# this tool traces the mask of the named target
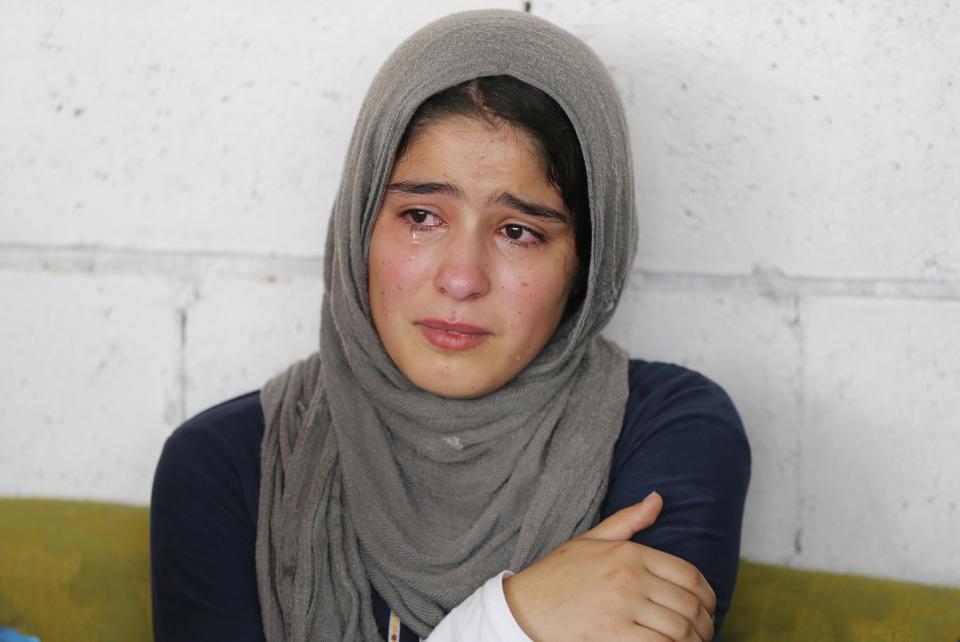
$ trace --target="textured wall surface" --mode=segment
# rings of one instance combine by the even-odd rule
[[[642,239],[632,281],[608,333],[637,357],[681,363],[711,376],[731,393],[747,426],[755,460],[743,538],[743,555],[762,561],[960,585],[960,161],[960,5],[954,2],[770,1],[534,2],[530,9],[583,37],[609,65],[629,112]],[[304,2],[0,1],[0,494],[101,498],[146,504],[156,458],[167,434],[192,413],[249,390],[316,347],[325,227],[356,112],[377,66],[408,33],[444,12],[487,5],[520,9],[523,2],[371,3]]]

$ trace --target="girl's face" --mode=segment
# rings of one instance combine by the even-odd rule
[[[479,397],[500,388],[526,367],[549,341],[563,314],[577,268],[572,217],[556,187],[548,182],[532,137],[506,124],[497,128],[469,117],[451,116],[428,125],[416,135],[394,167],[372,232],[369,251],[369,299],[373,321],[386,351],[400,371],[419,388],[449,398]]]

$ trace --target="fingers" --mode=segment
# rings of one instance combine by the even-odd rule
[[[647,627],[641,626],[636,633],[635,636],[631,633],[630,642],[672,642],[674,641],[658,632]]]
[[[716,605],[716,595],[709,583],[695,566],[677,557],[652,548],[648,548],[644,557],[644,563],[647,570],[653,575],[693,594],[711,616],[715,613]]]
[[[614,513],[581,536],[585,538],[609,540],[630,540],[635,533],[648,527],[654,523],[662,508],[663,504],[662,498],[655,490],[640,502]]]
[[[644,601],[637,605],[635,619],[644,629],[648,629],[653,633],[657,634],[672,642],[710,642],[713,637],[712,623],[708,630],[700,631],[692,622],[682,615],[669,608],[653,602]],[[656,637],[649,637],[649,639],[661,639]],[[648,639],[646,636],[640,639]]]
[[[712,640],[714,632],[714,622],[713,617],[696,595],[673,583],[659,578],[654,578],[655,582],[649,593],[648,599],[652,602],[667,609],[685,619],[690,626],[696,631],[699,640]]]

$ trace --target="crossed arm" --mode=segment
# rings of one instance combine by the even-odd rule
[[[739,416],[725,392],[701,375],[677,367],[669,378],[644,377],[642,369],[631,372],[631,386],[647,403],[629,408],[623,432],[615,450],[611,481],[600,524],[515,575],[504,577],[500,594],[494,581],[484,586],[486,610],[501,616],[499,641],[584,639],[690,642],[714,641],[729,607],[737,572],[742,514],[750,472],[750,450]],[[440,623],[428,642],[456,642],[460,620],[482,626],[494,616],[477,617],[479,591]],[[499,601],[510,606],[506,617]]]
[[[740,526],[750,467],[750,453],[740,420],[726,394],[717,385],[690,371],[678,369],[669,378],[643,379],[643,372],[631,373],[631,384],[646,402],[629,408],[611,470],[611,482],[599,523],[592,531],[565,544],[535,564],[504,580],[502,593],[519,628],[532,639],[562,639],[582,626],[597,639],[676,640],[708,640],[720,628],[732,595],[739,558]],[[157,469],[151,506],[151,550],[153,567],[155,640],[263,642],[253,562],[258,478],[257,457],[234,433],[247,431],[256,444],[256,427],[237,425],[256,415],[200,416],[177,431],[168,441]],[[460,615],[455,608],[438,628],[450,629]],[[657,495],[637,506],[654,489]],[[615,633],[597,627],[619,627]]]

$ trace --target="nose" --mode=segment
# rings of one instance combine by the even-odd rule
[[[490,282],[488,272],[489,258],[481,240],[461,237],[447,244],[435,277],[435,285],[438,290],[456,300],[467,300],[484,296],[490,290]]]

